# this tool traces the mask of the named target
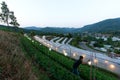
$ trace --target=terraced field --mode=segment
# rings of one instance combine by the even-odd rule
[[[44,68],[47,73],[51,75],[50,77],[51,79],[60,80],[80,80],[82,78],[84,80],[90,80],[91,77],[89,73],[91,73],[90,66],[86,65],[81,65],[79,68],[79,72],[80,70],[82,74],[80,74],[80,77],[73,74],[72,71],[72,66],[74,62],[74,60],[68,57],[62,55],[54,51],[48,51],[50,50],[46,47],[42,45],[38,45],[40,44],[37,42],[33,42],[33,43],[29,40],[28,40],[25,38],[22,39],[22,44],[23,44],[26,51],[27,51],[27,55],[29,55],[33,60],[37,64],[40,66],[42,66],[42,68]],[[92,74],[92,79],[95,78],[96,78],[96,80],[118,80],[117,76],[107,71],[100,69],[99,69],[95,72],[96,74],[94,77]],[[94,70],[92,73],[94,74]],[[106,78],[107,76],[107,79]]]

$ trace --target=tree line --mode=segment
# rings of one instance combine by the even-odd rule
[[[17,27],[21,25],[17,22],[17,18],[15,16],[13,11],[10,11],[6,3],[3,1],[1,4],[1,8],[0,17],[0,21],[6,24],[7,24],[7,26],[11,25],[15,27]]]

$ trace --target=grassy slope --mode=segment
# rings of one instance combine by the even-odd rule
[[[36,68],[36,66],[33,66],[31,62],[24,54],[23,50],[21,49],[21,45],[19,40],[20,38],[20,34],[17,34],[12,32],[4,31],[0,30],[0,80],[6,80],[4,79],[9,80],[49,80],[49,78],[47,78],[47,76],[43,70],[41,69]],[[39,70],[39,74],[38,72]]]
[[[11,80],[9,79],[14,80],[19,80],[23,79],[28,80],[26,79],[33,80],[31,79],[35,80],[35,76],[34,75],[31,71],[31,67],[30,63],[25,57],[23,54],[23,53],[20,47],[18,46],[20,46],[19,39],[18,35],[11,32],[7,32],[3,31],[0,30],[0,63],[1,71],[0,80],[8,79]]]
[[[44,68],[49,75],[50,73],[50,78],[53,80],[80,80],[80,78],[72,73],[71,74],[70,70],[68,70],[63,66],[56,61],[58,60],[52,60],[54,59],[49,56],[44,54],[47,54],[47,50],[38,46],[40,44],[38,44],[36,45],[27,39],[26,38],[22,38],[22,43],[24,47],[24,48],[27,52],[27,55],[33,59],[33,63],[34,62],[40,66],[42,66],[42,68]],[[38,47],[41,49],[43,50],[41,51],[39,51]],[[59,55],[58,53],[57,55]]]

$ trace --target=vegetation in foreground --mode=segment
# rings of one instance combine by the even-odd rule
[[[69,78],[70,77],[63,78],[64,72],[65,74],[64,69],[60,74],[59,71],[60,70],[57,70],[57,67],[56,69],[54,65],[54,68],[52,68],[53,66],[47,64],[52,64],[62,66],[62,67],[67,69],[66,73],[67,72],[70,72],[71,73],[73,62],[74,64],[74,60],[71,59],[62,55],[61,55],[58,53],[54,51],[49,51],[49,49],[48,48],[41,45],[38,45],[40,44],[36,42],[32,43],[32,42],[26,39],[24,39],[23,43],[27,45],[29,45],[29,46],[26,47],[29,48],[31,48],[33,45],[34,47],[35,48],[34,51],[33,51],[33,47],[32,49],[33,52],[29,49],[28,52],[29,50],[31,53],[27,52],[29,53],[28,55],[32,57],[34,56],[34,58],[37,63],[37,64],[41,65],[47,70],[48,70],[49,73],[54,74],[51,76],[58,76],[57,74],[58,74],[59,73],[59,78],[58,77],[55,79],[59,80],[61,79],[65,80],[68,80]],[[96,80],[118,80],[117,76],[114,75],[114,74],[107,71],[106,70],[98,69],[96,72],[95,79],[96,77]],[[90,73],[89,75],[90,71],[90,67],[86,65],[82,65],[79,67],[79,71],[80,70],[82,74],[79,75],[85,80],[89,80],[90,78]],[[44,57],[46,56],[48,57],[47,60],[43,59],[41,61],[41,59],[44,55]],[[49,68],[47,67],[46,66],[46,65],[50,67]],[[50,63],[46,63],[48,62],[50,61]],[[73,79],[72,77],[70,80]],[[32,44],[31,47],[30,44],[31,44]],[[95,71],[91,72],[94,73],[94,72]],[[94,78],[93,75],[92,78]],[[39,50],[39,55],[38,53]],[[57,71],[58,71],[57,73],[56,71]],[[61,69],[62,71],[62,68]],[[67,73],[66,74],[67,76]],[[106,78],[107,76],[107,79]]]
[[[48,74],[47,76],[46,74],[42,68],[39,68],[32,63],[31,59],[30,59],[26,56],[24,51],[22,50],[20,40],[22,35],[16,33],[5,31],[0,30],[0,80],[49,80]]]
[[[80,80],[80,77],[75,75],[76,74],[74,74],[69,70],[67,69],[55,60],[54,60],[50,57],[46,55],[45,54],[43,51],[39,51],[37,48],[37,44],[36,46],[32,44],[33,43],[25,38],[21,38],[23,39],[21,40],[24,48],[26,50],[27,54],[30,58],[33,58],[31,59],[35,62],[34,63],[38,64],[38,66],[41,66],[47,73],[48,74],[52,75],[49,77],[53,80]]]
[[[31,70],[31,66],[30,62],[26,59],[23,53],[23,52],[20,47],[20,43],[19,38],[17,34],[10,32],[5,32],[0,30],[0,80],[35,80],[36,77],[35,76]]]

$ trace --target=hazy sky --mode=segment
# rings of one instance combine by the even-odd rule
[[[105,19],[114,18],[120,17],[120,0],[0,0],[0,4],[3,1],[5,1],[7,4],[10,10],[15,12],[15,16],[17,17],[18,21],[21,25],[21,27],[28,26],[49,26],[54,27],[52,26],[65,27],[81,27],[85,25],[94,23]],[[0,6],[1,8],[1,4]]]

